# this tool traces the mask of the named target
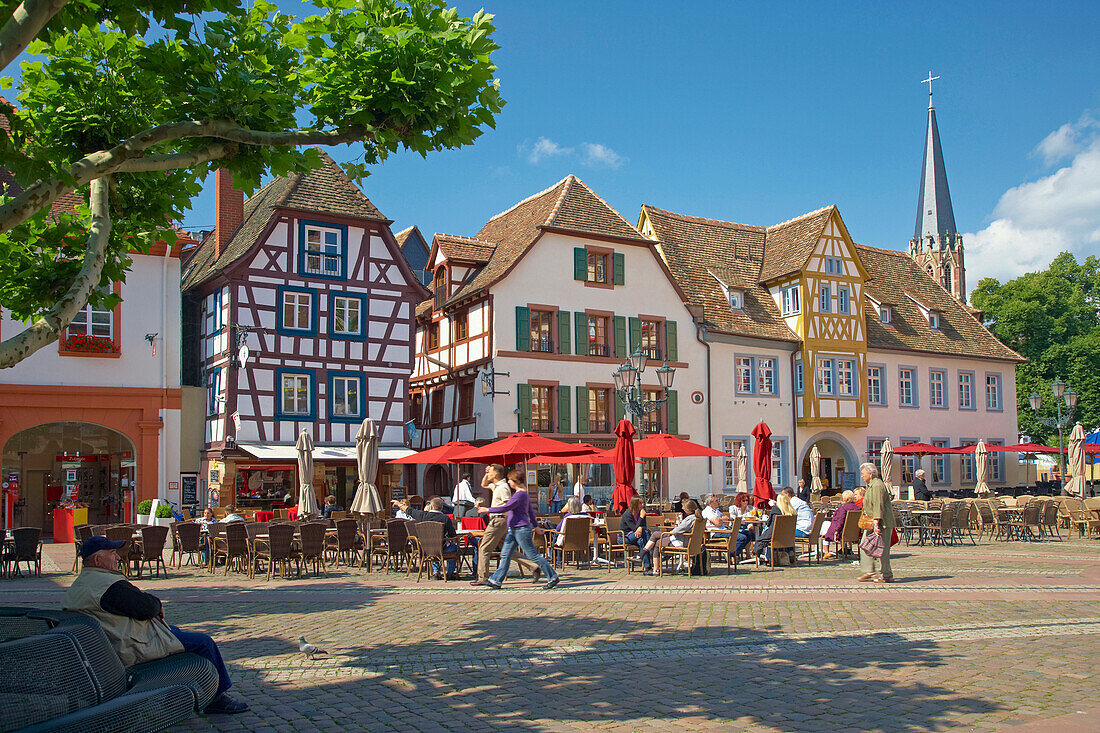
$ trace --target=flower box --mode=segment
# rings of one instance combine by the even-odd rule
[[[111,353],[117,350],[114,341],[110,337],[96,336],[77,334],[73,334],[65,337],[62,343],[62,348],[68,351],[91,353]]]

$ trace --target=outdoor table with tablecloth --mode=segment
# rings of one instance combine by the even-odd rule
[[[257,510],[254,516],[256,522],[270,522],[274,517],[274,511]]]

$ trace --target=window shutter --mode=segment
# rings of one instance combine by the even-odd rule
[[[530,332],[531,328],[530,319],[530,311],[528,307],[522,306],[516,306],[516,349],[519,351],[530,351]]]
[[[581,246],[574,249],[574,279],[580,281],[586,281],[588,268],[587,257],[587,250]]]
[[[613,285],[624,285],[625,279],[624,275],[625,263],[625,257],[623,253],[613,253]]]
[[[677,322],[669,320],[665,322],[665,360],[670,361],[678,361],[677,328]]]
[[[578,385],[576,389],[577,425],[577,433],[589,433],[588,404],[588,388],[584,385]]]
[[[665,403],[667,423],[666,428],[667,433],[675,435],[679,433],[678,424],[678,415],[677,390],[667,390],[667,402]]]
[[[626,340],[627,330],[626,317],[622,316],[614,316],[614,352],[615,356],[621,358],[627,356],[627,344]]]
[[[629,320],[629,341],[628,350],[631,355],[640,346],[641,340],[641,319],[636,317],[631,317]]]
[[[518,432],[527,432],[531,430],[531,390],[530,385],[523,383],[517,384],[518,416]]]
[[[570,388],[560,384],[557,388],[558,406],[558,432],[563,433],[571,433],[571,401]]]
[[[571,315],[569,311],[558,310],[558,349],[560,354],[571,354]]]
[[[587,338],[588,334],[588,317],[586,312],[582,311],[574,312],[575,328],[575,346],[577,355],[587,355],[588,351],[588,342]]]
[[[614,390],[611,390],[611,398],[614,404],[614,411],[615,427],[625,416],[625,408],[622,401],[618,396]]]

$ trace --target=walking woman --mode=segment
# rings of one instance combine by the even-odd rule
[[[560,581],[560,577],[544,556],[539,554],[533,543],[533,534],[536,530],[536,516],[531,504],[522,471],[514,470],[508,473],[507,481],[514,493],[508,500],[499,506],[489,507],[479,507],[479,512],[495,514],[507,513],[507,533],[501,551],[499,565],[495,573],[488,578],[487,584],[494,589],[501,589],[517,546],[522,549],[527,558],[535,563],[547,580],[543,588],[548,590],[554,588]]]
[[[890,583],[894,580],[890,562],[890,543],[893,529],[895,525],[891,493],[879,476],[878,469],[871,463],[863,463],[860,467],[862,479],[866,486],[862,510],[864,515],[873,519],[873,528],[864,532],[864,538],[872,534],[877,534],[884,539],[881,558],[874,558],[860,546],[860,562],[862,575],[857,579],[861,582],[873,582]]]

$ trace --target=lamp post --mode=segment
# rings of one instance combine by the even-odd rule
[[[1042,405],[1042,399],[1037,391],[1033,391],[1029,398],[1030,405],[1037,421],[1044,426],[1057,428],[1059,439],[1059,474],[1062,487],[1062,493],[1065,494],[1065,474],[1063,451],[1063,429],[1072,422],[1078,399],[1078,394],[1057,376],[1051,387],[1057,409],[1057,418],[1041,418],[1038,413]],[[1062,409],[1063,401],[1067,409],[1064,415]]]
[[[656,400],[647,400],[642,389],[642,377],[648,362],[648,353],[639,347],[613,374],[616,396],[622,403],[634,423],[636,417],[659,411],[660,406],[668,400],[668,391],[673,383],[675,370],[666,363],[656,370],[658,383],[664,395]]]

